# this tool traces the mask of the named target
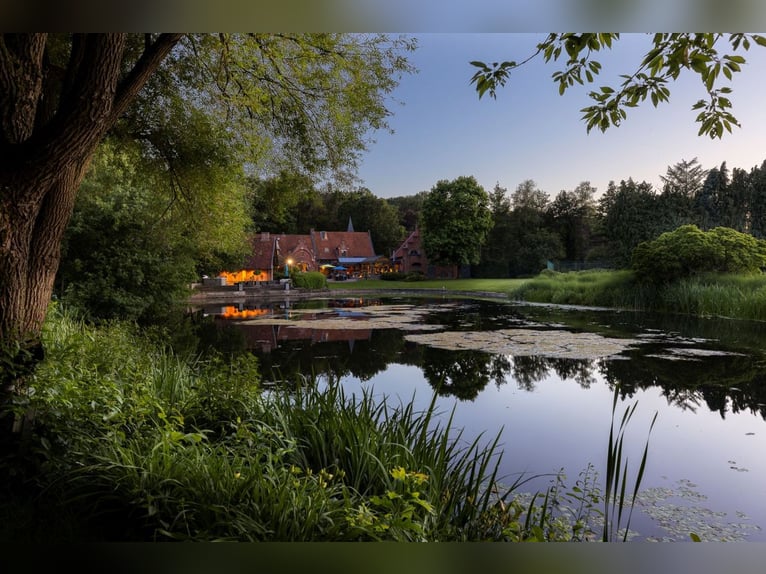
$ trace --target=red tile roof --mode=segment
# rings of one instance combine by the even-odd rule
[[[326,231],[312,231],[311,236],[317,260],[336,260],[340,257],[375,257],[375,253],[369,232],[360,232],[346,231],[342,232]]]

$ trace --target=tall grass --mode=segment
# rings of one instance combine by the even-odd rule
[[[646,306],[651,294],[638,284],[633,273],[627,270],[619,271],[589,270],[577,272],[563,273],[551,271],[545,271],[538,276],[524,283],[509,294],[512,298],[529,301],[590,306],[599,306],[641,308]]]
[[[759,320],[766,320],[766,275],[704,275],[697,277],[685,279],[669,285],[662,290],[661,305],[663,310],[672,311],[702,316],[712,316]]]
[[[527,301],[657,311],[688,314],[698,316],[710,316],[758,320],[766,320],[766,275],[740,275],[710,274],[697,276],[660,286],[655,286],[639,280],[631,270],[614,271],[593,270],[587,271],[564,273],[546,271],[512,291],[510,295],[514,299]]]

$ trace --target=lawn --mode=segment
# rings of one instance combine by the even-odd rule
[[[394,289],[418,290],[423,289],[440,289],[448,291],[463,291],[480,292],[509,293],[524,284],[529,279],[489,278],[484,279],[472,278],[464,279],[440,279],[417,281],[390,281],[366,279],[353,281],[329,282],[328,285],[331,290]]]

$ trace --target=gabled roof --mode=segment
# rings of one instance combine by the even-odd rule
[[[375,257],[375,253],[369,232],[359,232],[347,231],[343,232],[331,231],[312,231],[311,236],[317,260],[336,260],[340,257]]]
[[[281,256],[301,250],[306,250],[311,251],[313,246],[311,236],[309,235],[285,234],[280,234],[276,236],[278,243],[278,251],[280,256]]]
[[[407,255],[412,245],[419,245],[420,241],[419,230],[415,229],[400,246],[400,247],[395,250],[392,257],[394,259],[400,259]]]

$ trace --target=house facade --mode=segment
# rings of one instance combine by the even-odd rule
[[[458,265],[435,265],[430,263],[422,246],[422,242],[419,229],[415,229],[393,254],[391,261],[401,273],[421,273],[429,278],[447,278],[451,279],[459,277],[460,271]]]
[[[370,232],[341,231],[316,231],[312,229],[308,235],[262,233],[254,234],[250,239],[251,253],[245,261],[243,269],[233,272],[223,271],[218,277],[225,277],[228,284],[248,282],[274,281],[288,276],[290,269],[304,271],[321,271],[332,278],[365,277],[382,271],[380,262],[386,259],[375,253]]]

